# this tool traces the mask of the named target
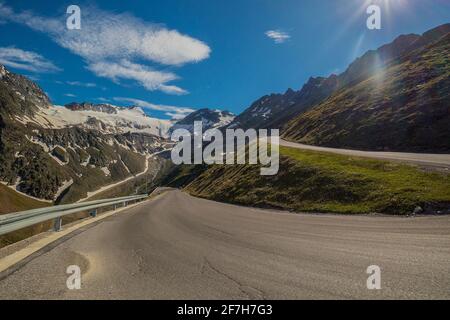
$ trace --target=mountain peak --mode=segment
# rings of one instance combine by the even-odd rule
[[[2,79],[7,73],[8,72],[4,65],[1,65],[0,63],[0,79]]]
[[[230,112],[217,109],[202,108],[191,113],[184,118],[176,122],[170,130],[171,131],[178,129],[186,129],[192,132],[193,130],[193,126],[195,121],[202,121],[203,125],[203,131],[212,128],[218,128],[226,126],[234,120],[235,115]]]
[[[128,109],[135,112],[140,114],[144,116],[148,116],[145,113],[145,112],[142,107],[134,105],[132,106],[123,108],[126,109]]]
[[[32,115],[41,108],[48,108],[51,104],[49,98],[37,84],[23,76],[9,71],[4,65],[0,65],[0,91],[11,92],[11,96],[15,96],[15,103],[5,103],[3,107],[9,114],[22,115],[20,114]]]

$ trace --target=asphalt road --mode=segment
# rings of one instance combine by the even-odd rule
[[[387,152],[367,151],[333,148],[314,146],[291,142],[280,139],[280,145],[283,146],[301,149],[334,153],[344,155],[363,157],[384,160],[389,160],[398,161],[416,164],[434,168],[450,170],[450,154],[437,154],[415,153]]]
[[[450,298],[450,216],[405,218],[380,216],[349,216],[293,214],[234,206],[195,198],[178,191],[170,191],[153,200],[118,214],[75,235],[30,261],[15,272],[0,281],[0,298],[101,299],[249,299],[384,299],[394,298],[409,299]],[[70,265],[80,265],[82,272],[82,285],[80,290],[68,290],[66,286],[66,268]],[[368,290],[366,286],[368,265],[378,265],[381,269],[381,290]]]

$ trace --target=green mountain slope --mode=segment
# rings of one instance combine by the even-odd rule
[[[23,195],[0,183],[0,214],[4,214],[14,212],[49,206],[52,204],[44,202],[38,201]]]
[[[445,152],[450,151],[450,33],[436,42],[393,61],[386,66],[380,68],[369,78],[354,85],[345,87],[321,103],[308,110],[289,122],[284,131],[283,135],[286,139],[309,144],[336,147],[344,147],[360,149],[372,149]]]
[[[432,29],[421,35],[414,34],[402,35],[390,43],[369,51],[351,63],[345,71],[337,75],[333,74],[328,77],[311,77],[298,92],[289,88],[284,94],[272,94],[264,96],[256,101],[229,124],[228,128],[279,128],[286,139],[310,144],[327,146],[379,150],[448,152],[450,150],[449,93],[449,47],[450,23]]]

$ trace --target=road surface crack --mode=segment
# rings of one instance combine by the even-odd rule
[[[225,278],[235,284],[238,288],[240,292],[248,298],[254,300],[252,299],[257,299],[266,300],[265,296],[263,291],[257,288],[247,285],[244,284],[240,282],[236,279],[224,272],[215,267],[210,263],[206,257],[204,257],[203,262],[201,268],[201,274],[205,274],[205,269],[209,268],[209,269]]]
[[[143,256],[139,253],[143,250],[141,249],[133,249],[132,251],[132,255],[134,256],[136,260],[136,264],[137,270],[136,272],[131,272],[132,277],[133,276],[135,276],[139,273],[145,274],[146,272],[146,263]]]

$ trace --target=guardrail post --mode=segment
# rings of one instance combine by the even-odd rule
[[[61,231],[62,227],[62,217],[58,217],[54,219],[54,231],[59,232],[57,231]]]
[[[93,209],[90,213],[91,218],[92,217],[96,217],[97,215],[97,209]]]
[[[117,205],[115,203],[113,206],[113,210],[116,210],[117,209]]]

